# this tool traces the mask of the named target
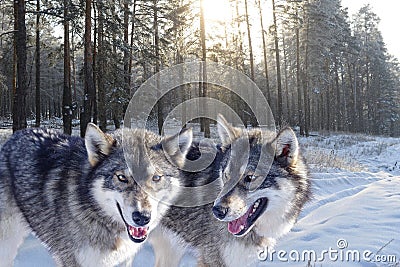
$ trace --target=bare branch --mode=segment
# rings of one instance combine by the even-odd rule
[[[4,35],[15,33],[18,31],[16,30],[12,30],[8,31],[0,33],[0,38]]]
[[[26,13],[29,14],[29,13],[32,14],[38,14],[47,15],[63,19],[64,17],[56,12],[52,12],[52,10],[43,10],[39,12],[31,10],[27,10]]]

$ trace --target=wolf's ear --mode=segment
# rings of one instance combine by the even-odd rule
[[[111,148],[115,145],[115,140],[110,136],[102,132],[99,127],[92,123],[89,123],[86,130],[85,137],[85,144],[88,155],[88,160],[92,166],[96,165],[100,160],[111,152]]]
[[[217,116],[217,127],[219,136],[223,145],[227,145],[232,143],[232,142],[238,138],[239,138],[242,133],[242,129],[234,127],[229,123],[226,120],[223,115],[219,114]]]
[[[299,152],[299,147],[297,138],[294,132],[291,128],[287,127],[279,132],[273,143],[276,149],[275,153],[277,161],[284,167],[293,166],[296,164],[298,158]]]
[[[167,137],[162,141],[162,145],[163,149],[179,167],[182,167],[184,163],[187,154],[192,144],[193,137],[193,133],[191,128],[187,129],[184,129],[179,133],[169,137]]]

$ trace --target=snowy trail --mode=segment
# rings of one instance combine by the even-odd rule
[[[303,214],[309,214],[311,211],[320,207],[344,198],[351,197],[366,188],[372,183],[380,179],[374,176],[368,177],[363,177],[362,178],[363,174],[358,174],[350,175],[347,173],[328,173],[324,174],[318,174],[319,178],[313,178],[313,191],[319,195],[314,194],[314,198],[311,203],[304,208]]]
[[[316,253],[316,261],[311,261],[309,265],[314,266],[399,266],[400,256],[400,171],[396,162],[400,163],[400,140],[392,138],[379,138],[379,141],[369,140],[349,146],[340,146],[341,136],[336,136],[322,143],[308,143],[312,149],[320,149],[321,145],[329,144],[335,147],[339,146],[335,153],[352,157],[356,154],[357,160],[367,171],[353,172],[333,169],[326,173],[316,172],[312,173],[314,198],[304,209],[299,220],[291,232],[280,241],[275,249],[277,251],[282,250],[288,253],[294,251],[293,260],[287,255],[283,258],[288,261],[280,261],[277,257],[272,261],[267,261],[259,266],[269,266],[274,265],[287,266],[289,262],[291,266],[307,266],[308,262],[300,257],[296,258],[297,252],[301,253],[312,251]],[[338,258],[331,259],[326,253],[322,261],[323,250],[336,250]],[[360,258],[347,257],[351,252]],[[345,248],[340,247],[344,242]]]
[[[362,254],[367,249],[375,254],[390,241],[390,244],[380,251],[379,255],[396,255],[399,261],[400,239],[400,213],[398,209],[400,205],[400,181],[399,177],[387,177],[372,182],[366,186],[361,190],[357,190],[350,194],[344,197],[338,195],[334,202],[328,202],[312,210],[305,210],[306,215],[300,219],[292,231],[278,243],[276,250],[283,250],[287,251],[296,250],[300,252],[307,250],[313,250],[319,255],[326,249],[332,248],[340,251],[337,245],[338,240],[345,240],[348,246],[342,251],[357,250]],[[359,262],[333,261],[326,259],[322,265],[327,266],[387,266],[382,263],[375,263],[363,261]],[[305,266],[307,262],[290,262],[295,266]],[[274,263],[279,264],[279,262],[274,261]]]
[[[300,139],[300,143],[304,147],[306,159],[309,152],[321,153],[322,157],[311,162],[311,173],[313,180],[313,200],[305,206],[297,223],[289,234],[278,241],[274,254],[265,261],[261,261],[257,266],[308,266],[308,260],[301,258],[302,253],[315,252],[315,256],[309,266],[400,266],[400,139],[364,136],[337,135],[332,137]],[[15,267],[48,267],[55,265],[46,250],[36,239],[30,236],[21,248],[15,263]],[[154,266],[154,255],[150,246],[146,244],[136,257],[133,265],[143,267]],[[181,267],[195,266],[195,259],[187,254],[181,262]],[[337,259],[329,257],[328,253],[323,254],[324,250],[336,251]],[[277,255],[279,251],[286,252],[286,257],[279,259]],[[323,158],[333,161],[321,167]],[[355,163],[360,164],[361,168],[353,168]],[[346,162],[354,169],[346,169]],[[365,252],[370,252],[367,258],[363,258]],[[354,252],[359,259],[350,257]],[[336,163],[337,157],[344,160]],[[381,262],[384,255],[386,262]],[[376,256],[381,256],[378,262]],[[341,165],[336,169],[335,164]],[[320,260],[324,254],[324,261]]]

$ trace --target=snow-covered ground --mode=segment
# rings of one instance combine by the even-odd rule
[[[314,199],[306,205],[297,223],[290,233],[280,240],[274,250],[268,254],[260,254],[266,261],[260,261],[259,266],[286,265],[301,266],[400,266],[400,139],[359,135],[337,134],[328,136],[319,135],[308,138],[299,138],[303,153],[309,164],[313,181],[313,191]],[[39,267],[54,266],[54,263],[44,247],[34,237],[29,236],[19,251],[15,264],[16,267]],[[150,245],[145,245],[134,261],[134,266],[154,266],[154,257]],[[186,255],[182,261],[180,266],[194,266],[195,262],[193,257]],[[0,142],[4,141],[4,135],[0,135]]]
[[[318,161],[314,161],[310,164],[313,181],[314,200],[305,207],[298,222],[291,232],[279,242],[275,250],[287,252],[282,258],[295,266],[306,266],[308,262],[303,260],[303,255],[307,256],[311,253],[316,262],[311,261],[310,266],[366,266],[400,266],[400,139],[376,137],[361,135],[336,135],[328,137],[314,137],[306,140],[301,138],[301,142],[306,150],[305,155],[320,161],[323,166],[318,165]],[[275,254],[274,263],[285,266],[288,262],[281,262]]]

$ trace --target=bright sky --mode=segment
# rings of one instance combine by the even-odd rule
[[[342,7],[349,7],[349,15],[351,20],[353,14],[357,13],[360,8],[369,3],[372,11],[377,14],[381,20],[379,26],[380,30],[389,53],[394,56],[400,61],[400,35],[399,33],[400,17],[399,13],[400,9],[400,0],[342,0]],[[229,20],[231,15],[227,10],[229,10],[228,5],[228,0],[204,0],[206,19],[213,21]],[[252,25],[254,38],[258,38],[257,34],[259,26],[258,21]],[[266,27],[271,23],[272,15],[264,18],[264,23]],[[267,1],[267,6],[264,6],[264,13],[269,11],[271,1]],[[249,10],[252,15],[258,18],[258,11],[253,10]],[[261,45],[261,38],[258,43],[255,39],[255,44]],[[210,29],[206,29],[207,32]]]
[[[399,33],[400,17],[399,13],[400,9],[400,0],[342,0],[342,6],[349,8],[350,19],[363,5],[370,4],[374,13],[376,13],[381,20],[379,27],[380,31],[382,32],[383,38],[389,53],[395,56],[400,62],[400,35]],[[227,0],[204,0],[207,18],[213,20],[230,19],[231,14],[228,12],[229,8],[227,8],[229,1]],[[264,18],[265,27],[269,26],[272,15],[268,18]],[[58,35],[62,36],[62,25],[54,31],[61,33]],[[257,32],[258,22],[253,25],[253,32]],[[264,13],[267,8],[270,8],[270,1],[267,1],[268,5],[264,9]],[[258,13],[253,10],[254,16],[258,18]],[[257,38],[260,36],[253,36],[253,38]],[[252,13],[252,10],[248,11]]]
[[[360,8],[366,4],[370,4],[372,10],[381,20],[379,28],[382,33],[383,38],[389,53],[393,55],[400,60],[400,35],[399,33],[400,17],[399,13],[400,9],[400,0],[342,0],[342,7],[349,7],[349,15],[352,16],[352,14],[356,13]]]

